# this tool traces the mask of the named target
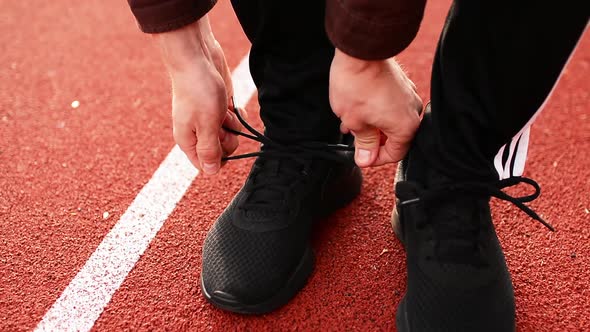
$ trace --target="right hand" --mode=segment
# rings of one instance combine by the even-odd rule
[[[209,24],[207,15],[195,23],[173,31],[154,35],[171,79],[172,89],[172,104],[173,134],[175,141],[194,166],[206,174],[216,174],[222,165],[221,158],[232,154],[238,148],[238,138],[222,129],[223,125],[238,131],[242,128],[235,115],[230,110],[230,101],[233,94],[231,75],[222,49],[213,36]]]
[[[354,58],[337,49],[330,70],[330,101],[333,111],[341,120],[341,129],[343,133],[351,132],[355,137],[355,162],[360,167],[378,166],[399,161],[403,159],[420,124],[421,119],[422,101],[416,91],[416,87],[393,58],[381,60],[370,61]]]

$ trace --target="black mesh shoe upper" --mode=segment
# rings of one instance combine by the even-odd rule
[[[427,163],[415,145],[404,161],[399,165],[396,183],[397,212],[398,222],[396,232],[404,244],[407,254],[408,285],[407,292],[398,308],[397,321],[399,331],[515,331],[515,310],[513,289],[503,253],[492,224],[489,202],[491,196],[512,202],[533,218],[552,228],[524,203],[535,199],[539,193],[539,187],[534,181],[526,178],[516,178],[495,182],[461,181],[452,179],[437,171]],[[513,197],[505,193],[502,189],[519,183],[527,183],[535,189],[535,193],[529,196]]]
[[[265,232],[259,232],[238,227],[234,224],[235,218],[230,215],[237,209],[236,203],[232,203],[215,223],[207,235],[203,250],[203,260],[202,275],[204,287],[211,293],[219,291],[229,294],[242,304],[254,304],[262,302],[270,298],[284,285],[299,263],[305,251],[310,224],[284,228]],[[279,214],[274,218],[280,218]]]
[[[359,193],[361,181],[360,170],[352,163],[351,147],[313,142],[301,143],[296,145],[274,142],[243,123],[252,134],[237,133],[263,143],[260,152],[226,158],[231,159],[256,156],[256,160],[244,185],[210,230],[205,240],[203,251],[202,286],[207,298],[219,306],[236,312],[261,313],[269,311],[285,303],[296,293],[310,273],[313,262],[309,240],[310,234],[314,221],[349,202]]]

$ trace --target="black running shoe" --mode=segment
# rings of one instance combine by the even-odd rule
[[[201,288],[206,299],[219,308],[238,313],[251,314],[267,313],[284,305],[304,286],[314,267],[314,256],[310,241],[310,235],[315,221],[346,205],[359,194],[362,181],[361,170],[354,165],[352,146],[321,143],[300,143],[296,145],[286,145],[270,140],[251,127],[236,113],[241,122],[252,134],[229,131],[262,142],[262,147],[259,152],[226,158],[231,159],[257,156],[256,160],[244,185],[209,231],[204,243],[201,282]]]
[[[518,177],[492,183],[482,182],[464,182],[445,176],[432,167],[415,144],[404,160],[399,164],[396,179],[396,208],[393,212],[392,221],[395,233],[404,245],[407,255],[407,291],[398,308],[396,318],[397,329],[401,332],[416,331],[483,332],[487,331],[500,332],[515,330],[515,304],[512,284],[503,253],[492,223],[489,203],[491,196],[511,202],[532,217],[553,230],[551,226],[545,222],[533,211],[524,204],[538,197],[540,189],[537,183],[528,178]],[[512,197],[501,190],[523,182],[533,187],[535,191],[532,195],[521,197]]]

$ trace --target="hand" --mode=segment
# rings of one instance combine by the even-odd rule
[[[423,107],[422,101],[416,92],[416,87],[407,77],[399,65],[392,59],[376,61],[369,61],[353,58],[337,50],[331,65],[329,86],[330,100],[333,111],[341,120],[341,132],[346,133],[351,132],[355,137],[355,163],[361,167],[376,166],[400,161],[405,155],[420,123],[420,114]]]
[[[172,89],[172,103],[173,135],[176,142],[194,166],[207,174],[216,174],[222,165],[220,157],[232,154],[238,146],[238,137],[221,129],[222,125],[239,131],[242,127],[233,113],[229,111],[231,97],[233,93],[231,77],[222,49],[212,34],[207,16],[194,23],[174,31],[154,35],[171,79]]]

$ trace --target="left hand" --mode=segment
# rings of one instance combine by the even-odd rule
[[[173,135],[177,144],[194,166],[206,174],[212,175],[217,173],[224,164],[221,157],[230,155],[237,149],[239,142],[237,136],[222,129],[223,125],[240,131],[241,125],[235,115],[229,111],[231,98],[233,94],[231,77],[222,48],[214,38],[207,15],[195,22],[168,32],[153,34],[153,38],[159,47],[172,84],[172,105]]]
[[[333,111],[342,120],[341,129],[343,133],[351,132],[355,137],[355,162],[360,167],[377,166],[400,161],[405,155],[420,123],[420,116],[423,106],[422,100],[417,94],[415,85],[406,75],[394,59],[367,61],[351,57],[337,49],[331,65],[329,87],[330,101]]]

